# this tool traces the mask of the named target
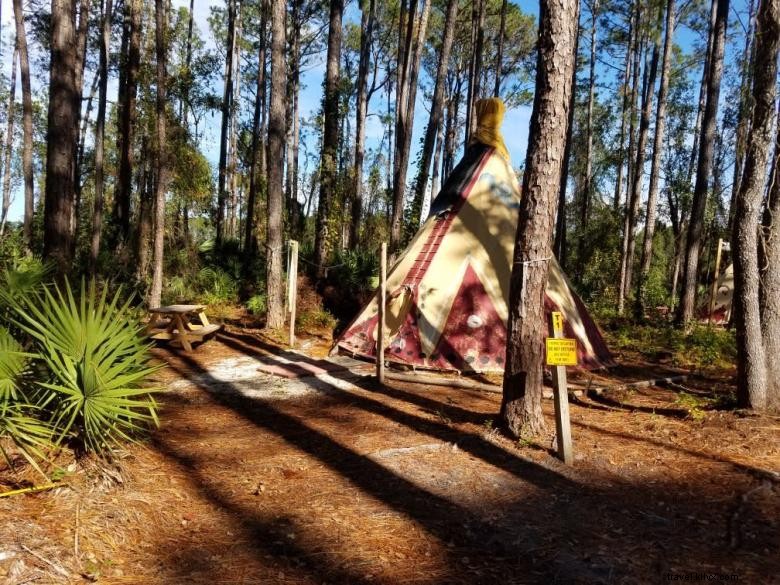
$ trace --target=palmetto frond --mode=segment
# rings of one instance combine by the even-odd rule
[[[52,392],[45,405],[54,412],[53,423],[59,441],[68,436],[76,437],[89,450],[99,452],[106,451],[123,440],[132,440],[139,430],[157,424],[156,403],[150,394],[158,390],[144,387],[144,382],[158,367],[149,364],[149,346],[140,335],[140,327],[132,318],[129,311],[129,301],[119,305],[120,290],[109,300],[105,289],[99,294],[93,281],[87,289],[83,281],[77,298],[67,282],[63,292],[58,286],[47,287],[19,312],[18,326],[36,340],[40,356],[51,373],[51,380],[38,382],[39,386]]]

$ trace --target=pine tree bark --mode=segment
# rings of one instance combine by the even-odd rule
[[[233,62],[235,43],[235,0],[228,0],[228,32],[226,48],[226,54],[225,77],[221,110],[220,150],[218,165],[218,195],[215,226],[216,230],[216,245],[221,246],[225,236],[226,203],[227,195],[226,191],[227,179],[227,162],[229,143],[229,132],[233,98]]]
[[[89,12],[91,0],[80,0],[78,15],[78,22],[76,32],[76,47],[77,53],[75,77],[76,81],[76,88],[79,98],[76,107],[76,123],[71,130],[74,144],[75,159],[73,166],[75,197],[71,222],[72,242],[75,250],[76,237],[79,232],[80,208],[82,197],[82,165],[86,132],[92,105],[97,89],[97,74],[94,79],[88,102],[88,110],[82,121],[82,97],[84,82],[84,71],[86,63],[86,53],[87,37],[90,17]]]
[[[362,0],[361,5],[361,35],[357,85],[356,110],[355,168],[352,189],[351,221],[349,235],[349,245],[353,246],[357,244],[362,212],[362,201],[363,169],[365,153],[365,127],[367,114],[368,96],[368,78],[370,66],[370,53],[373,39],[376,10],[376,0]]]
[[[424,139],[415,190],[412,224],[415,228],[419,225],[423,201],[426,192],[437,131],[441,123],[443,108],[445,79],[449,64],[449,60],[456,27],[456,23],[458,4],[457,0],[448,0],[447,9],[444,26],[444,34],[435,81],[430,115]]]
[[[266,249],[267,315],[266,328],[271,329],[278,329],[284,324],[282,226],[282,216],[284,193],[283,183],[284,147],[286,133],[284,100],[286,84],[287,68],[285,61],[285,0],[271,0],[272,9],[271,26],[271,86],[269,124],[267,207],[268,221]],[[339,13],[338,23],[340,28],[341,21]]]
[[[472,0],[472,50],[469,70],[468,87],[468,101],[466,113],[466,135],[464,143],[464,150],[470,141],[470,137],[474,130],[476,122],[474,114],[475,103],[480,97],[481,91],[482,55],[484,40],[484,6],[485,0]]]
[[[249,186],[245,229],[244,250],[245,251],[243,268],[245,276],[249,275],[250,269],[253,259],[257,252],[258,237],[257,233],[257,221],[258,179],[264,176],[266,170],[260,167],[261,157],[261,151],[265,149],[265,140],[262,133],[262,113],[264,108],[265,94],[266,36],[268,7],[267,0],[262,0],[261,5],[261,17],[258,54],[258,71],[255,104],[252,129],[251,164],[249,176]]]
[[[139,202],[136,241],[136,255],[137,259],[136,280],[140,283],[147,282],[150,249],[149,240],[152,229],[152,213],[155,184],[155,173],[148,156],[144,159],[137,172],[137,181],[139,193]],[[141,152],[149,152],[149,140],[145,133],[141,140]]]
[[[44,212],[44,257],[53,261],[59,277],[63,277],[69,272],[73,251],[73,235],[71,231],[71,223],[74,207],[74,166],[76,147],[73,137],[75,133],[74,126],[78,125],[78,108],[81,96],[77,89],[76,78],[78,54],[76,43],[76,9],[75,0],[52,0],[51,23],[51,50],[46,173]]]
[[[541,404],[542,396],[545,323],[544,299],[556,207],[560,185],[563,153],[568,129],[568,111],[572,86],[572,70],[575,60],[574,49],[577,26],[577,0],[541,0],[536,89],[523,184],[523,197],[521,202],[510,287],[506,366],[504,375],[501,417],[512,435],[539,434],[544,428]]]
[[[424,212],[422,217],[423,221],[427,217],[427,213],[430,209],[431,200],[437,196],[440,188],[440,178],[444,147],[444,126],[443,121],[440,121],[437,133],[435,151],[433,162],[432,187],[430,193],[430,199],[427,204],[427,208],[424,204],[423,208]]]
[[[23,135],[22,166],[24,182],[24,208],[23,239],[28,250],[32,249],[34,205],[33,144],[33,106],[32,101],[29,59],[23,13],[22,0],[14,0],[13,4],[16,30],[16,41],[19,51],[19,60],[22,96],[23,120]]]
[[[96,72],[92,79],[89,92],[86,101],[86,106],[83,110],[83,114],[79,111],[80,127],[76,143],[76,158],[74,186],[76,190],[75,197],[75,208],[73,221],[74,223],[73,233],[77,235],[78,231],[77,227],[78,211],[80,205],[84,180],[82,169],[85,158],[89,123],[98,92],[100,77],[99,72]],[[80,103],[84,101],[83,97]]]
[[[626,178],[626,204],[623,216],[623,226],[620,270],[618,284],[618,304],[617,309],[619,314],[623,314],[626,292],[625,287],[629,256],[628,254],[630,215],[630,195],[635,164],[636,140],[637,102],[639,91],[639,77],[641,65],[642,46],[644,42],[642,35],[641,5],[636,3],[635,22],[636,31],[634,37],[632,72],[632,85],[630,101],[630,112]]]
[[[629,190],[627,194],[628,199],[624,226],[621,265],[621,279],[618,302],[618,313],[622,315],[625,304],[625,299],[632,287],[636,237],[635,232],[641,197],[644,169],[646,144],[649,127],[659,55],[659,44],[655,41],[650,62],[645,64],[642,97],[642,103],[640,123],[636,145],[635,156],[629,176]]]
[[[700,141],[695,184],[687,237],[684,267],[682,274],[682,295],[677,317],[677,323],[687,326],[694,316],[698,278],[699,260],[705,211],[709,185],[709,175],[711,171],[717,119],[717,114],[723,65],[723,60],[729,5],[729,0],[717,0],[715,23],[710,61],[708,69],[706,103],[702,118],[702,131]]]
[[[231,93],[229,133],[229,145],[227,165],[227,182],[229,190],[227,203],[228,217],[226,229],[227,237],[234,240],[238,235],[239,193],[239,178],[237,174],[237,161],[238,155],[237,150],[238,120],[240,115],[239,108],[241,101],[241,85],[240,48],[241,28],[241,3],[237,1],[235,5],[235,23],[233,41],[233,55],[231,61],[233,65],[233,88]]]
[[[417,80],[432,0],[425,0],[419,18],[415,13],[416,0],[412,0],[407,22],[407,38],[408,44],[404,52],[403,73],[399,81],[397,91],[398,95],[396,117],[395,151],[393,173],[393,208],[391,224],[390,245],[391,254],[395,254],[401,245],[402,235],[404,202],[406,193],[406,183],[414,118],[414,108],[418,84]]]
[[[297,234],[302,222],[298,200],[298,165],[300,130],[299,96],[300,92],[301,58],[301,46],[300,29],[303,25],[302,18],[302,0],[294,0],[291,15],[292,24],[289,28],[292,36],[289,42],[290,46],[290,56],[289,67],[290,77],[288,81],[289,97],[289,120],[287,128],[286,177],[285,183],[287,208],[289,222],[288,229],[291,234]]]
[[[11,189],[11,163],[13,144],[15,113],[15,104],[18,50],[18,41],[14,47],[12,55],[12,63],[8,103],[6,111],[7,115],[6,138],[3,153],[3,158],[4,162],[3,169],[2,202],[2,208],[0,208],[0,236],[4,235],[8,212],[10,207],[11,201],[10,193]]]
[[[716,26],[718,0],[711,0],[710,21],[706,51],[699,91],[699,97],[697,111],[697,115],[694,126],[693,135],[693,142],[689,161],[686,184],[692,184],[694,173],[699,152],[699,145],[701,136],[702,122],[707,101],[707,86],[711,61],[712,50]]]
[[[319,176],[320,190],[315,230],[315,261],[318,279],[324,277],[326,264],[329,256],[331,240],[331,220],[330,215],[336,186],[338,137],[339,131],[339,109],[340,97],[339,86],[340,57],[342,38],[342,21],[344,6],[343,0],[331,0],[326,69],[325,94],[323,103],[324,125]]]
[[[613,206],[615,212],[619,211],[622,198],[623,175],[625,164],[625,136],[627,116],[629,109],[629,100],[630,96],[629,87],[629,81],[632,77],[632,54],[636,32],[635,27],[635,11],[633,11],[629,20],[629,27],[626,46],[626,55],[624,63],[624,72],[623,83],[621,87],[622,98],[621,122],[619,134],[619,154]]]
[[[90,246],[89,268],[90,274],[95,275],[101,239],[103,216],[104,166],[104,152],[105,124],[108,80],[108,69],[109,49],[111,34],[111,21],[113,9],[112,0],[103,0],[102,29],[100,38],[99,57],[99,74],[100,78],[97,116],[95,130],[95,189]]]
[[[152,280],[148,307],[160,307],[162,289],[164,252],[165,220],[165,196],[167,189],[167,162],[166,121],[167,48],[166,44],[167,24],[167,16],[165,10],[166,0],[155,0],[156,80],[157,84],[156,99],[156,172],[155,211]]]
[[[776,411],[780,410],[780,377],[774,374],[780,371],[780,336],[776,335],[780,327],[780,125],[778,123],[772,172],[770,176],[770,187],[764,216],[763,231],[764,252],[761,264],[764,268],[761,274],[760,289],[760,310],[767,371],[767,408]]]
[[[442,176],[444,182],[454,168],[455,151],[457,144],[458,125],[460,104],[462,99],[462,81],[459,75],[456,75],[456,80],[453,89],[450,93],[447,110],[447,119],[445,133],[444,156],[444,160]]]
[[[636,245],[636,230],[642,191],[647,142],[654,95],[660,49],[660,44],[657,39],[654,44],[645,91],[643,95],[642,111],[634,170],[632,177],[632,186],[627,235],[628,241],[624,290],[625,296],[632,288],[634,264]]]
[[[778,288],[762,296],[770,302],[765,306],[763,337],[759,295],[758,232],[756,228],[761,214],[769,150],[771,143],[778,69],[777,62],[780,45],[780,0],[762,0],[757,16],[756,47],[753,75],[753,111],[751,128],[746,147],[744,171],[736,201],[734,230],[732,242],[734,247],[734,294],[733,301],[737,347],[737,395],[740,406],[763,410],[769,406],[768,380],[777,377],[777,370],[766,371],[768,365],[776,366],[780,361],[776,355],[768,356],[767,351],[776,351],[780,343],[772,339],[766,348],[763,339],[777,337],[777,327],[780,323]],[[775,281],[771,285],[777,286],[776,275],[778,269],[776,252],[773,248],[768,257]],[[772,380],[772,391],[777,392],[778,382]],[[776,397],[773,393],[773,406],[777,406]]]
[[[666,10],[666,28],[662,61],[661,79],[658,93],[649,189],[643,246],[637,288],[635,312],[640,319],[644,318],[646,310],[646,286],[652,260],[653,241],[657,212],[657,206],[661,160],[663,155],[667,95],[671,62],[671,52],[674,33],[676,4],[675,0],[668,0]]]
[[[190,0],[188,14],[188,19],[185,55],[184,84],[182,97],[181,101],[180,116],[185,128],[188,128],[189,107],[190,95],[193,79],[191,68],[192,60],[192,43],[194,28],[194,0]]]
[[[752,63],[751,52],[754,22],[754,0],[750,0],[748,14],[749,22],[745,37],[745,43],[740,65],[741,71],[741,80],[739,90],[739,103],[737,113],[737,123],[735,135],[734,156],[734,168],[731,199],[729,208],[728,231],[733,231],[734,211],[736,196],[739,191],[744,159],[744,151],[749,130],[751,77],[750,72]]]
[[[125,25],[127,33],[127,53],[124,57],[119,90],[119,130],[118,134],[119,148],[119,167],[112,215],[116,230],[116,240],[115,244],[128,241],[130,233],[130,217],[133,169],[135,164],[134,145],[137,114],[136,110],[138,78],[140,65],[141,21],[142,0],[125,0]]]
[[[505,30],[506,26],[507,0],[502,0],[502,3],[500,11],[500,19],[495,67],[495,76],[494,97],[500,97],[501,82],[502,74]]]
[[[577,14],[575,18],[577,23],[574,50],[574,65],[572,69],[572,88],[570,96],[566,142],[563,157],[563,163],[559,191],[553,252],[562,268],[565,270],[567,258],[567,203],[566,199],[569,179],[569,171],[574,138],[574,118],[576,103],[577,64],[579,52],[580,27],[579,22],[579,2],[577,2]]]
[[[591,23],[590,40],[589,85],[586,115],[586,136],[585,171],[581,198],[580,221],[583,228],[587,225],[590,208],[590,203],[592,187],[593,149],[593,107],[595,99],[595,88],[596,42],[597,22],[599,10],[599,0],[591,0]],[[580,259],[583,260],[583,254],[580,254]],[[583,237],[581,243],[586,242]],[[581,247],[581,252],[585,251]]]

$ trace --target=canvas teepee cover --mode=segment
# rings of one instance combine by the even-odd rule
[[[516,176],[501,148],[475,142],[468,149],[432,204],[429,217],[390,271],[387,279],[388,303],[386,314],[386,360],[416,367],[444,370],[499,372],[504,370],[509,287],[520,195]],[[546,311],[560,310],[566,318],[566,336],[577,339],[580,364],[587,368],[600,367],[610,362],[611,356],[598,329],[556,261],[551,259],[545,302]],[[375,359],[378,316],[378,299],[376,295],[359,313],[337,341],[334,351]]]
[[[710,320],[714,323],[719,324],[724,324],[728,323],[731,316],[733,292],[734,288],[734,280],[733,263],[722,273],[717,282],[716,287],[712,312],[710,313],[709,307],[710,303],[710,297],[709,290],[702,300],[699,313],[702,320]]]

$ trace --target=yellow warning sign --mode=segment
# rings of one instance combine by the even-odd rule
[[[561,312],[551,312],[553,327],[553,335],[559,333],[563,333],[564,323],[563,316]]]
[[[577,347],[575,339],[564,339],[546,338],[546,364],[550,366],[577,366]]]

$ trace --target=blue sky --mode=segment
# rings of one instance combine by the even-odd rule
[[[509,110],[506,115],[503,130],[507,146],[512,156],[513,166],[520,167],[524,164],[531,110],[530,105]],[[324,54],[314,60],[302,76],[303,87],[300,97],[301,116],[308,119],[318,110],[322,96],[322,81],[324,73]],[[206,118],[206,126],[201,142],[201,148],[215,169],[218,159],[219,113],[215,112]],[[13,25],[11,0],[0,0],[3,39],[7,39],[2,46],[2,74],[6,77],[10,74],[10,48],[7,40]],[[207,21],[211,4],[224,6],[224,0],[213,2],[195,0],[195,20],[203,38],[213,47],[213,42]],[[418,146],[428,118],[422,91],[418,91],[415,112],[415,123],[412,143],[414,149]],[[376,147],[384,132],[377,116],[369,116],[367,128],[367,147]],[[675,41],[687,50],[699,39],[692,32],[684,27],[677,27]],[[740,26],[734,15],[746,12],[745,0],[733,0],[729,23],[731,32]],[[14,199],[9,216],[9,220],[19,220],[22,215],[22,195],[20,189],[15,189]],[[538,15],[538,2],[525,1],[516,3],[523,11],[534,15]],[[604,83],[611,81],[614,71],[603,65],[598,65],[597,74]],[[369,114],[383,110],[383,94],[377,94],[369,106]],[[359,22],[359,13],[353,1],[346,11],[345,21]],[[244,92],[242,105],[245,115],[250,115],[252,95]],[[172,0],[173,7],[189,6],[189,0]],[[727,48],[727,57],[733,58],[737,47],[732,45]],[[700,76],[700,67],[692,67],[692,75]],[[221,94],[221,81],[217,81],[220,87],[213,88],[217,94]],[[116,92],[116,83],[112,83],[110,93]],[[743,41],[738,39],[737,46],[741,47]],[[116,95],[109,95],[110,100],[115,99]],[[409,176],[415,175],[411,169]],[[411,159],[416,160],[413,152]]]

